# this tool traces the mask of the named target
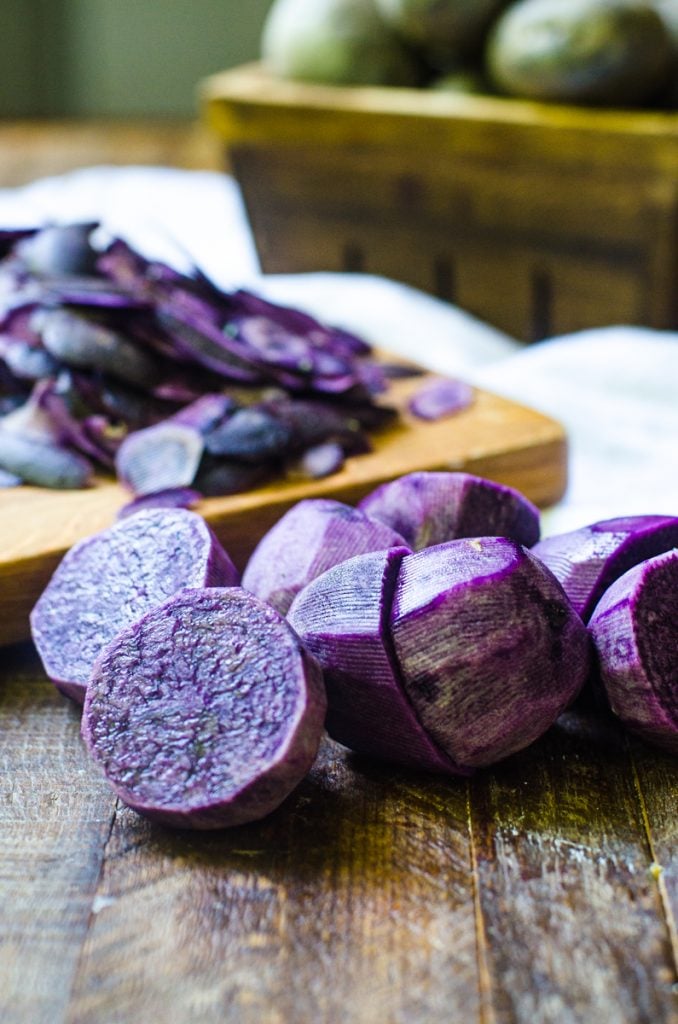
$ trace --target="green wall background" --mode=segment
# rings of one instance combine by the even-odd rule
[[[196,113],[196,87],[200,79],[211,73],[258,57],[261,28],[273,0],[0,0],[0,117],[57,116],[190,116]]]

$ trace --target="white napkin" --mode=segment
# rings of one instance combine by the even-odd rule
[[[562,422],[570,437],[570,483],[564,499],[544,515],[544,534],[615,516],[646,512],[678,515],[678,334],[622,325],[585,331],[526,346],[459,309],[399,283],[370,275],[325,273],[261,276],[240,193],[231,177],[215,173],[139,167],[98,167],[40,181],[19,189],[0,190],[0,227],[58,221],[97,219],[148,253],[186,270],[192,261],[223,287],[249,286],[276,301],[303,308],[325,320],[355,330],[375,345],[418,361],[438,372],[461,376],[474,383],[544,411]]]

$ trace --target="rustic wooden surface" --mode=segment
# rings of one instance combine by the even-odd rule
[[[500,98],[388,87],[335,87],[277,80],[254,64],[208,78],[202,89],[204,119],[228,147],[233,170],[242,188],[261,262],[267,272],[360,270],[396,278],[452,301],[526,342],[587,327],[626,322],[664,328],[678,326],[675,280],[678,264],[678,246],[674,227],[678,213],[678,113],[603,111]]]
[[[675,922],[678,913],[675,761],[620,734],[615,725],[569,716],[534,747],[469,780],[443,780],[370,762],[326,740],[312,773],[275,813],[262,822],[210,834],[172,831],[149,823],[116,801],[85,754],[79,735],[79,711],[48,683],[29,644],[2,651],[0,674],[0,907],[0,1018],[4,1024],[131,1024],[156,1020],[172,1024],[439,1024],[675,1024],[677,996]]]
[[[405,409],[407,396],[427,379],[420,377],[394,383],[387,396],[389,403],[401,409],[399,424],[373,436],[373,452],[349,459],[340,473],[314,482],[277,481],[248,493],[203,501],[197,509],[212,524],[240,569],[257,541],[287,507],[303,498],[327,496],[353,503],[379,483],[415,469],[464,469],[518,488],[539,505],[549,505],[561,497],[566,485],[566,441],[563,428],[548,416],[486,392],[476,391],[473,405],[450,418],[429,423],[413,418]],[[3,490],[0,502],[0,644],[29,638],[28,614],[63,553],[78,540],[113,523],[118,509],[131,497],[114,483],[103,483],[89,490],[64,492],[24,487]]]
[[[218,170],[224,167],[223,145],[214,134],[194,119],[109,119],[0,120],[0,187],[20,186],[38,179],[96,165],[127,165],[170,166],[179,168]]]

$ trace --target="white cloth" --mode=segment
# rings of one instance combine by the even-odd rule
[[[262,276],[239,192],[232,179],[217,173],[140,167],[85,169],[16,189],[0,190],[0,227],[96,219],[146,252],[186,270],[192,261],[223,287],[247,286],[281,303],[302,307],[326,321],[351,328],[379,347],[412,358],[438,372],[455,375],[551,414],[565,426],[570,440],[570,482],[564,500],[544,514],[544,533],[556,532],[608,517],[645,512],[678,515],[678,334],[622,325],[584,331],[527,347],[457,308],[404,285],[372,275],[322,273]]]

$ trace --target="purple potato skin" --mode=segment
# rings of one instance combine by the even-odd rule
[[[393,592],[402,558],[412,552],[403,547],[358,555],[334,566],[309,583],[295,598],[286,617],[323,670],[328,699],[326,729],[331,737],[353,750],[394,763],[442,774],[464,773],[432,741],[419,722],[399,680],[388,628],[388,620]]]
[[[405,545],[402,536],[388,526],[369,517],[358,509],[330,499],[306,499],[299,502],[286,512],[264,536],[252,553],[242,576],[242,587],[268,602],[282,614],[286,614],[296,594],[313,579],[334,565],[355,555],[375,550],[381,550]]]
[[[304,777],[314,761],[323,730],[326,702],[321,670],[287,622],[270,607],[238,587],[182,590],[119,633],[97,658],[85,700],[82,722],[83,740],[118,796],[137,812],[159,823],[179,828],[216,829],[257,820],[274,811]]]
[[[524,547],[502,536],[453,540],[403,558],[391,610],[390,629],[404,687],[421,723],[438,746],[458,764],[471,768],[489,765],[525,747],[542,735],[576,696],[587,676],[590,662],[590,642],[587,631],[553,574]]]
[[[590,617],[589,628],[594,641],[601,681],[613,712],[625,726],[648,741],[678,756],[678,547],[637,564],[619,577],[605,592]]]
[[[30,619],[32,636],[46,673],[64,695],[82,704],[93,663],[101,649],[120,630],[140,617],[143,613],[184,587],[235,586],[239,581],[238,573],[230,558],[201,516],[184,509],[155,508],[141,511],[78,543],[67,552],[32,610]]]
[[[525,497],[513,488],[464,472],[436,472],[416,471],[379,486],[364,498],[357,507],[370,516],[389,525],[404,537],[407,544],[415,551],[454,539],[465,537],[498,535],[509,537],[528,547],[536,543],[540,535],[540,515],[538,509]]]
[[[614,581],[635,565],[678,545],[678,517],[654,515],[637,515],[600,521],[575,530],[545,538],[532,547],[532,552],[544,562],[560,581],[574,607],[586,623],[605,591]]]

